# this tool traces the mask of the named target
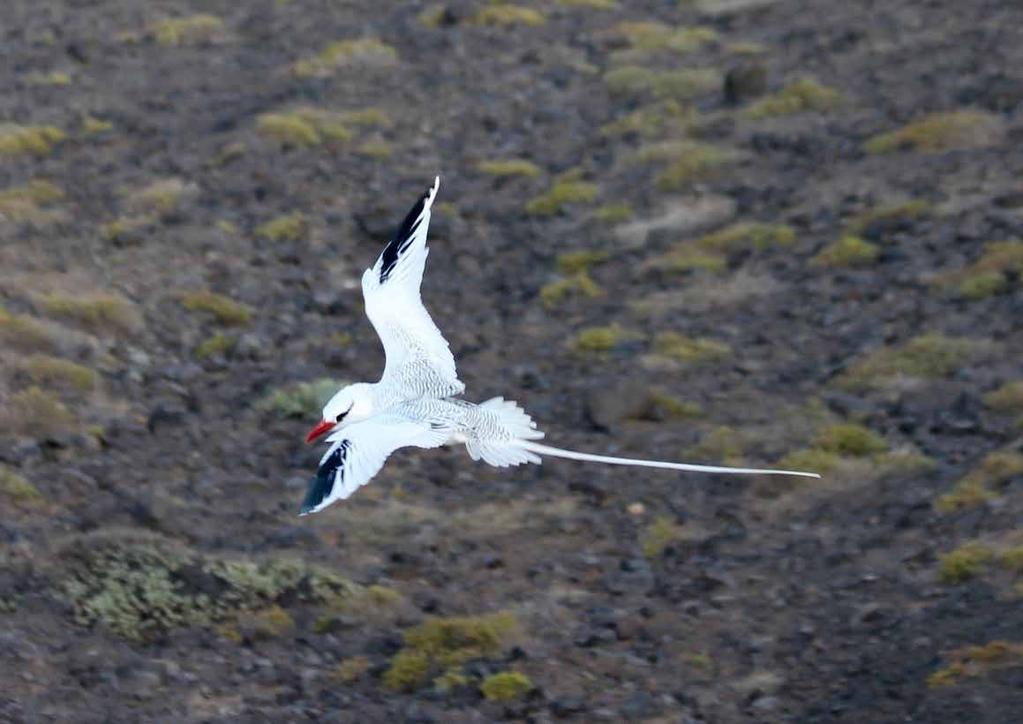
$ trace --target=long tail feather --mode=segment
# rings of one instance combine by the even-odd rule
[[[589,454],[557,448],[527,440],[517,440],[517,445],[537,454],[582,461],[619,465],[638,466],[696,472],[730,474],[790,475],[817,478],[822,477],[817,473],[783,470],[724,467],[616,457]]]

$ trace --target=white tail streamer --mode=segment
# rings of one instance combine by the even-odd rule
[[[517,440],[515,444],[537,454],[588,462],[595,462],[615,465],[636,466],[695,472],[729,474],[737,474],[790,475],[815,478],[820,478],[820,474],[808,472],[770,469],[760,469],[714,466],[625,458],[590,454],[562,449],[526,440]]]

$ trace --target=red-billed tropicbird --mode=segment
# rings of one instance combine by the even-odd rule
[[[498,467],[541,462],[541,455],[610,464],[651,467],[694,472],[737,474],[778,474],[821,477],[815,473],[711,466],[593,455],[551,447],[535,442],[545,435],[517,404],[499,397],[477,404],[455,398],[464,392],[449,346],[421,302],[420,287],[428,254],[426,240],[433,202],[439,187],[439,177],[431,189],[418,200],[371,269],[364,271],[362,282],[366,313],[381,339],[387,359],[380,382],[351,384],[338,391],[323,408],[322,419],[307,435],[307,443],[326,435],[331,444],[310,484],[300,514],[305,516],[353,494],[379,471],[390,454],[401,447],[435,448],[447,444],[464,444],[470,457]]]

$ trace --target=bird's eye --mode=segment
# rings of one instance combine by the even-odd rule
[[[336,416],[335,424],[336,423],[340,423],[344,417],[348,414],[348,411],[345,412],[340,414]]]

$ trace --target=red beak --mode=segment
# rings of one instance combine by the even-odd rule
[[[311,443],[330,431],[335,427],[336,423],[324,420],[322,421],[310,430],[306,437],[306,442]]]

